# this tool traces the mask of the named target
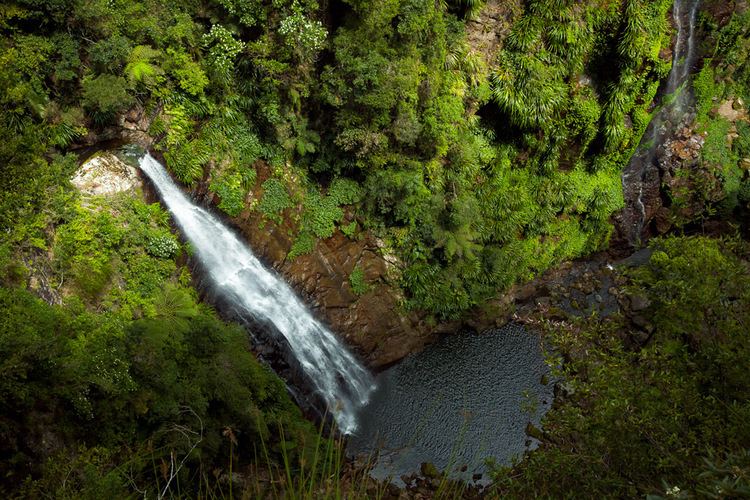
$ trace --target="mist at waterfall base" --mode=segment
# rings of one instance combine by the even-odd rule
[[[378,479],[392,478],[396,484],[402,485],[401,476],[419,473],[421,463],[428,462],[449,473],[450,477],[471,480],[474,475],[488,472],[484,461],[490,457],[498,464],[508,465],[527,450],[535,448],[538,442],[526,435],[527,422],[539,426],[541,419],[551,406],[553,398],[553,384],[542,385],[542,378],[550,372],[542,356],[539,336],[518,325],[512,324],[503,328],[479,334],[464,334],[448,336],[379,375],[377,388],[367,405],[359,410],[359,429],[349,438],[348,453],[373,462],[371,475]],[[485,474],[478,483],[485,484],[490,480]]]
[[[648,126],[633,157],[623,171],[622,180],[625,207],[622,215],[624,231],[632,247],[640,245],[645,223],[646,211],[643,201],[644,189],[654,185],[658,188],[659,177],[657,161],[657,153],[669,137],[677,131],[680,126],[688,125],[694,119],[691,113],[694,103],[694,96],[689,82],[696,63],[698,46],[695,39],[697,13],[700,0],[675,0],[673,7],[673,19],[676,29],[676,39],[674,45],[671,70],[662,90],[662,102]]]
[[[288,285],[273,272],[265,268],[242,241],[216,217],[187,198],[170,177],[163,166],[147,153],[140,159],[139,166],[154,185],[184,236],[190,244],[201,268],[211,283],[218,298],[233,308],[236,315],[246,317],[253,322],[259,322],[280,337],[303,372],[331,412],[340,431],[346,434],[357,430],[357,409],[367,402],[374,387],[374,381],[369,373],[335,336],[329,329],[316,320]]]

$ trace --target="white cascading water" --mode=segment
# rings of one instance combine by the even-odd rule
[[[353,433],[357,427],[356,410],[367,402],[375,386],[370,374],[326,327],[316,320],[287,284],[264,266],[228,227],[207,211],[191,202],[173,181],[161,164],[147,153],[140,161],[140,168],[152,181],[185,237],[191,244],[200,263],[220,295],[253,318],[270,323],[284,337],[297,361],[327,404],[340,430],[346,434]]]
[[[673,18],[676,29],[676,38],[673,51],[673,61],[664,92],[669,99],[655,114],[646,131],[635,154],[623,172],[622,178],[625,201],[624,218],[630,243],[635,246],[639,245],[646,218],[646,209],[642,199],[646,174],[655,168],[654,162],[656,158],[657,150],[674,130],[681,124],[685,124],[691,120],[690,112],[693,96],[689,88],[689,80],[696,61],[696,19],[700,0],[675,0],[673,7]]]

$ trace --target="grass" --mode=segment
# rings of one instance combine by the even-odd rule
[[[213,499],[257,498],[278,500],[357,499],[379,500],[386,497],[393,488],[390,480],[383,481],[372,478],[369,473],[376,461],[377,454],[372,454],[362,462],[355,462],[346,456],[345,439],[340,436],[328,437],[322,424],[313,443],[304,453],[290,453],[296,445],[288,440],[283,428],[279,428],[280,443],[273,447],[265,440],[261,440],[260,449],[255,450],[255,460],[249,465],[238,467],[232,429],[227,429],[224,435],[230,442],[227,467],[225,471],[207,471],[202,463],[196,473],[198,477],[198,491],[185,490],[186,484],[181,485],[180,479],[184,479],[177,468],[184,458],[171,454],[173,463],[166,468],[175,473],[165,474],[165,463],[152,458],[154,484],[145,486],[147,490],[157,490],[157,498],[198,498]],[[439,473],[433,466],[427,466],[432,470],[423,481],[435,498],[461,498],[467,491],[467,484],[462,481],[451,480],[446,474]],[[464,434],[465,428],[460,433],[451,452],[450,464],[454,462],[455,454]],[[231,479],[243,476],[247,478],[243,482]]]

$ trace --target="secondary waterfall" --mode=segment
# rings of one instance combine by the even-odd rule
[[[269,323],[284,337],[296,359],[326,403],[340,430],[345,433],[352,433],[357,427],[356,410],[366,403],[375,386],[370,374],[326,327],[316,320],[286,283],[265,267],[228,227],[207,211],[191,202],[171,179],[163,166],[147,153],[140,161],[140,168],[151,179],[184,235],[191,244],[200,263],[221,297],[254,319]]]
[[[649,175],[658,174],[658,169],[655,162],[658,149],[680,124],[687,124],[692,118],[690,111],[693,105],[693,96],[689,83],[690,77],[696,61],[697,45],[695,41],[697,12],[700,0],[675,0],[673,7],[673,17],[677,32],[673,53],[672,66],[664,91],[664,97],[661,106],[654,115],[643,136],[636,152],[623,172],[622,178],[625,207],[623,211],[623,227],[632,246],[639,246],[646,218],[646,208],[642,202],[643,191]]]

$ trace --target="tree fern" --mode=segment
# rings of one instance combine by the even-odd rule
[[[132,83],[143,83],[150,85],[154,83],[157,76],[163,74],[161,68],[154,64],[153,60],[162,54],[148,45],[138,45],[132,50],[128,58],[128,62],[125,68],[125,73],[128,79]]]

